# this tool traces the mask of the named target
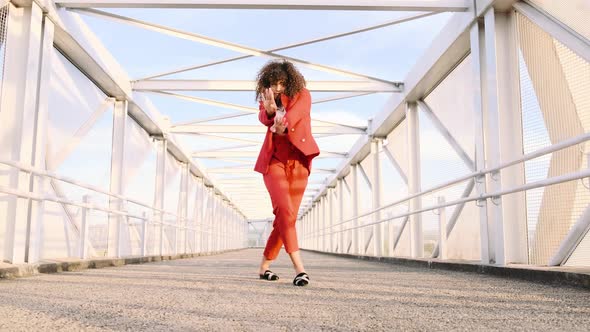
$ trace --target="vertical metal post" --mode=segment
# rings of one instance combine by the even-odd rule
[[[320,243],[319,218],[319,200],[315,202],[313,209],[313,226],[312,233],[314,236],[314,250],[319,250],[320,248]]]
[[[124,193],[124,184],[125,146],[128,106],[127,101],[116,101],[113,116],[113,127],[112,146],[110,184],[110,192],[121,195]],[[123,217],[119,215],[114,215],[110,214],[108,220],[109,228],[108,255],[112,257],[114,256],[119,257],[128,249],[129,245],[122,240],[124,236],[128,234],[128,228],[122,228]],[[123,208],[121,200],[112,196],[109,201],[109,208],[113,210],[122,210]],[[125,246],[125,248],[120,248],[120,246]]]
[[[485,168],[484,128],[484,107],[482,91],[486,91],[484,85],[486,81],[481,79],[485,64],[484,39],[484,31],[481,26],[481,23],[477,22],[471,27],[470,34],[473,74],[474,107],[475,143],[475,164],[476,172]],[[480,230],[480,249],[481,262],[485,264],[490,263],[490,246],[488,226],[487,203],[484,199],[476,203],[479,208]],[[485,177],[475,179],[477,196],[486,193],[486,188]]]
[[[518,46],[515,13],[511,11],[506,13],[495,13],[497,74],[496,86],[498,90],[499,129],[501,159],[498,162],[503,162],[516,159],[522,156],[523,152],[522,116],[520,90],[520,79]],[[525,192],[510,194],[510,199],[502,200],[502,206],[504,233],[505,262],[527,264],[528,260],[528,239]],[[524,164],[520,164],[508,168],[501,171],[501,185],[508,188],[520,186],[525,183]]]
[[[119,205],[120,209],[118,210],[126,214],[123,216],[118,215],[117,222],[117,226],[118,225],[116,241],[115,246],[117,249],[116,253],[116,257],[119,258],[124,256],[123,245],[122,246],[123,238],[123,229],[128,230],[130,225],[129,222],[129,218],[127,208],[127,200],[121,200]]]
[[[34,135],[34,142],[32,164],[34,167],[46,169],[45,161],[47,153],[46,148],[48,125],[48,103],[51,86],[50,86],[54,49],[53,45],[54,35],[54,23],[45,17],[43,19],[43,29],[42,44],[40,60],[41,61],[40,68],[37,103],[37,110],[36,129]],[[41,200],[39,201],[33,201],[28,220],[27,252],[25,254],[25,261],[29,263],[34,263],[38,262],[41,256],[41,251],[43,240],[42,234],[45,206],[45,201]],[[32,192],[43,195],[49,186],[49,180],[45,177],[35,176],[32,180]]]
[[[382,187],[380,152],[382,145],[382,139],[373,138],[371,142],[371,161],[373,169],[371,183],[372,181],[372,209],[375,210],[381,207]],[[373,243],[374,245],[374,252],[375,256],[383,256],[384,230],[384,223],[373,225],[374,239]],[[377,222],[381,220],[381,212],[379,211],[373,213],[373,222]]]
[[[142,257],[147,255],[147,227],[149,223],[148,218],[148,213],[144,211],[142,214],[141,225],[140,244],[141,242],[140,254]]]
[[[406,104],[406,114],[408,141],[408,191],[409,195],[421,192],[421,181],[420,150],[419,121],[417,104],[412,102]],[[411,248],[411,257],[416,258],[423,257],[424,252],[424,248],[422,224],[421,214],[414,214],[409,217]],[[421,209],[421,197],[417,197],[409,200],[409,205],[410,211],[415,211]]]
[[[83,259],[87,259],[87,254],[88,232],[88,207],[81,207],[81,222],[80,229],[79,246],[78,244],[79,252],[79,258]],[[89,204],[90,200],[89,195],[83,195],[83,204]]]
[[[183,245],[182,253],[186,254],[188,245],[188,231],[187,227],[188,221],[188,195],[189,183],[191,176],[189,163],[183,163],[182,173],[181,177],[180,210],[180,222],[179,226],[181,226],[181,241]]]
[[[344,247],[345,243],[344,225],[342,223],[344,220],[344,180],[339,178],[338,183],[338,188],[339,210],[339,216],[337,220],[340,224],[339,229],[339,253],[347,253]]]
[[[167,141],[165,138],[156,138],[157,148],[156,182],[155,189],[154,206],[158,209],[163,210],[165,194],[166,173]],[[165,217],[163,212],[158,211],[156,220],[158,220],[159,226],[159,248],[158,255],[164,255],[164,225]]]
[[[3,139],[0,149],[0,159],[17,160],[26,165],[35,165],[36,142],[39,111],[37,104],[39,100],[41,76],[43,71],[41,57],[47,55],[42,53],[42,47],[48,43],[52,44],[52,34],[45,34],[43,30],[43,13],[38,4],[33,2],[30,8],[18,8],[9,3],[5,44],[4,72],[0,100],[0,129]],[[35,244],[31,238],[31,231],[35,232],[39,229],[38,218],[32,219],[30,214],[31,200],[12,197],[5,198],[5,209],[0,210],[0,218],[4,219],[1,223],[4,228],[4,261],[14,264],[28,262],[29,246]],[[1,165],[0,183],[21,191],[33,191],[33,180],[29,174]],[[33,250],[39,250],[39,246]]]
[[[358,219],[359,211],[359,187],[358,168],[358,164],[351,165],[352,189],[351,187],[352,195],[352,214],[355,219],[354,219],[353,223],[352,240],[353,253],[358,254],[363,254],[361,249],[362,243],[361,234],[359,228],[358,228],[360,224]]]
[[[439,259],[447,259],[447,228],[446,211],[445,207],[441,207],[438,209],[439,225]],[[438,196],[438,204],[440,205],[445,204],[445,196]]]
[[[335,242],[334,238],[336,235],[336,231],[333,227],[334,221],[333,223],[334,217],[334,188],[328,188],[327,192],[328,204],[328,214],[327,227],[329,227],[328,231],[329,237],[329,252],[335,252]]]
[[[500,164],[501,158],[499,137],[500,133],[499,126],[499,91],[497,55],[496,44],[496,29],[494,8],[492,7],[486,11],[484,16],[485,22],[484,28],[485,30],[485,71],[482,71],[482,80],[486,80],[485,88],[486,86],[485,94],[486,108],[484,106],[485,144],[487,167],[494,167]],[[493,257],[496,264],[501,265],[505,265],[504,240],[504,229],[502,211],[502,198],[491,199],[492,204],[488,204],[488,215],[491,221],[490,230],[490,241],[493,252]],[[487,189],[492,192],[500,191],[502,189],[500,173],[492,174],[488,177],[487,185]]]

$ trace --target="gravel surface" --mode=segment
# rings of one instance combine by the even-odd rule
[[[590,326],[590,291],[578,288],[562,287],[476,274],[406,267],[305,252],[302,255],[312,282],[307,288],[292,286],[293,273],[287,255],[283,252],[271,269],[282,278],[275,282],[259,280],[256,268],[263,251],[259,249],[249,249],[215,256],[206,256],[189,259],[37,276],[0,281],[0,331],[130,331],[292,331],[441,330],[588,331]]]

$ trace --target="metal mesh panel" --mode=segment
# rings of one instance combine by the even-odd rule
[[[520,77],[524,152],[527,153],[588,132],[590,111],[587,93],[590,89],[590,70],[586,62],[534,24],[524,16],[517,14],[520,44]],[[557,249],[567,233],[590,201],[589,189],[585,188],[581,181],[573,181],[527,192],[527,219],[529,242],[529,259],[531,264],[546,264]],[[527,183],[578,171],[587,167],[586,160],[587,147],[579,145],[525,163],[525,175]]]
[[[587,21],[590,14],[590,2],[587,0],[570,0],[566,1],[544,0],[529,0],[535,5],[569,27],[578,33],[590,40],[590,26]]]
[[[7,24],[9,5],[6,5],[0,9],[0,94],[1,96],[4,74],[3,76],[4,70],[5,58],[6,50],[5,46],[6,44]]]

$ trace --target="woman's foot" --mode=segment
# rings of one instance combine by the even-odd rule
[[[271,281],[275,281],[279,279],[279,276],[269,270],[266,270],[264,273],[260,274],[259,275],[260,279],[268,280]]]
[[[309,276],[304,272],[302,272],[298,274],[293,281],[293,284],[296,286],[304,286],[308,285],[310,280]]]

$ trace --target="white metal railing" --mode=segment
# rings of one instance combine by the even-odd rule
[[[533,152],[525,154],[519,158],[506,162],[495,167],[473,172],[469,174],[430,188],[365,213],[353,217],[320,229],[315,230],[304,234],[303,239],[320,238],[339,233],[350,232],[354,230],[376,225],[397,219],[429,211],[438,210],[440,225],[446,227],[446,220],[442,220],[445,216],[443,210],[447,207],[475,201],[483,201],[489,199],[497,199],[505,195],[566,182],[590,177],[590,169],[584,170],[529,183],[519,186],[490,193],[485,193],[478,196],[471,196],[447,202],[441,197],[438,204],[426,207],[416,210],[389,216],[373,222],[365,223],[362,225],[334,230],[334,228],[374,214],[385,209],[397,206],[414,198],[421,197],[431,193],[436,192],[456,184],[472,179],[479,181],[487,175],[494,176],[502,169],[518,164],[567,148],[583,143],[590,140],[590,132],[573,138],[568,139],[547,147],[539,149]],[[439,231],[439,244],[444,243],[447,238],[441,240],[441,236],[447,236],[446,229]]]
[[[186,232],[190,231],[200,235],[210,237],[207,241],[205,252],[212,252],[214,248],[221,250],[230,248],[220,248],[224,240],[230,240],[234,235],[228,236],[220,231],[215,231],[214,224],[204,225],[202,221],[197,227],[188,226],[186,222],[190,220],[179,215],[118,194],[113,193],[49,171],[36,168],[13,161],[0,159],[0,163],[16,169],[21,172],[27,173],[33,176],[65,182],[118,200],[120,209],[114,209],[90,203],[90,195],[84,195],[81,203],[61,197],[45,194],[44,195],[0,186],[0,193],[11,195],[15,197],[36,201],[47,201],[81,208],[81,221],[78,256],[83,259],[88,258],[88,214],[92,211],[100,211],[110,215],[122,217],[122,223],[128,226],[141,225],[140,238],[140,255],[144,257],[147,253],[147,226],[152,225],[160,226],[160,255],[164,254],[162,240],[164,227],[173,227],[176,233],[181,230]],[[142,215],[132,214],[126,208],[129,202],[151,211],[151,218],[145,210]],[[177,223],[164,222],[166,216],[176,219]],[[177,234],[174,238],[174,254],[178,254],[176,247],[178,239]],[[117,249],[120,250],[120,239],[117,239]],[[200,252],[203,252],[203,245],[201,245]],[[121,257],[119,251],[116,257]]]

